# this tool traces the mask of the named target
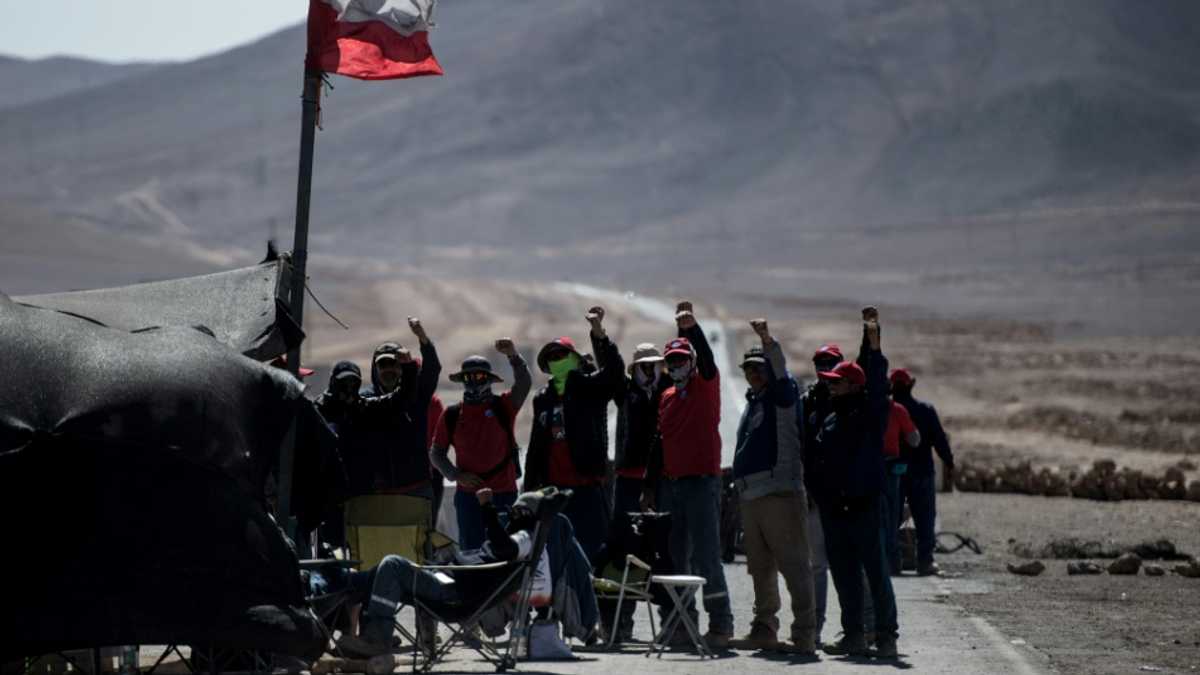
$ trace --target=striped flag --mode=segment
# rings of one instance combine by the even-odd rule
[[[443,73],[428,43],[428,33],[436,0],[310,0],[308,23],[308,50],[306,60],[306,68],[367,80],[406,78]]]

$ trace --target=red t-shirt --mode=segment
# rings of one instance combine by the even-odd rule
[[[672,478],[702,475],[721,475],[720,400],[720,373],[711,380],[706,380],[696,371],[683,391],[673,386],[664,392],[660,401],[659,420],[663,451],[663,471],[666,476]]]
[[[445,410],[445,406],[437,394],[433,394],[428,408],[426,448],[431,447],[437,430],[438,425]]]
[[[603,482],[603,476],[580,476],[576,470],[572,459],[563,424],[562,407],[561,403],[550,410],[549,421],[550,431],[552,440],[549,453],[548,464],[548,483],[557,487],[576,487],[599,484]]]
[[[888,423],[885,433],[883,450],[886,457],[895,458],[899,457],[901,440],[914,432],[916,428],[907,410],[901,405],[893,401],[891,407]]]
[[[439,421],[432,445],[439,447],[454,447],[456,464],[459,471],[480,475],[492,469],[510,456],[511,446],[508,433],[495,418],[491,403],[464,403],[461,406],[454,432],[454,438],[449,440],[444,413]],[[510,460],[505,468],[483,482],[483,486],[498,492],[516,492],[516,468]],[[511,392],[506,392],[499,397],[511,423],[516,414],[511,402]],[[478,488],[469,488],[459,483],[458,490],[470,493],[476,492]]]

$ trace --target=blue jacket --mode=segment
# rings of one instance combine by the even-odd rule
[[[741,499],[749,500],[775,493],[804,493],[800,429],[797,418],[798,385],[788,373],[783,353],[778,342],[774,342],[763,351],[767,360],[768,384],[761,392],[747,392],[748,403],[739,423],[733,466],[733,476]]]
[[[866,373],[866,387],[863,395],[850,397],[846,401],[833,400],[833,410],[824,421],[816,439],[816,447],[812,457],[814,464],[807,469],[813,474],[810,484],[815,488],[815,500],[824,508],[853,508],[871,503],[882,493],[884,472],[883,457],[883,443],[891,405],[887,375],[888,361],[881,351],[870,350],[864,339],[863,351],[858,361]]]
[[[931,450],[935,451],[948,467],[954,467],[954,460],[948,439],[942,426],[936,410],[932,405],[913,398],[910,392],[901,392],[894,396],[894,401],[905,407],[922,437],[920,443],[912,452],[908,470],[909,476],[926,476],[934,474],[934,468]]]

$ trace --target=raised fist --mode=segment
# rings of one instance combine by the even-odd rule
[[[693,311],[693,304],[689,301],[682,301],[677,304],[675,317],[678,327],[685,330],[695,327],[697,324]]]
[[[872,306],[863,307],[862,314],[863,321],[868,322],[878,322],[879,318],[879,313],[877,307]]]
[[[515,344],[511,338],[505,337],[496,340],[494,346],[497,351],[507,357],[512,358],[516,353]]]
[[[757,318],[759,319],[754,319],[749,322],[751,327],[758,336],[765,339],[770,336],[767,320],[764,318]]]
[[[407,319],[410,329],[417,338],[423,343],[428,341],[428,338],[419,318],[415,317],[409,317]]]

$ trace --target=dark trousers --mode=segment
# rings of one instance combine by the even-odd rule
[[[602,485],[590,485],[566,488],[574,492],[562,512],[571,522],[577,540],[590,562],[594,563],[597,554],[607,540],[609,530],[611,509],[606,488]]]
[[[614,482],[613,517],[614,522],[628,519],[628,513],[638,513],[642,511],[640,501],[644,480],[639,478],[631,478],[617,475]]]
[[[879,496],[863,501],[848,509],[821,504],[821,516],[830,568],[839,600],[843,632],[847,635],[859,635],[863,634],[864,600],[863,577],[864,571],[874,607],[876,635],[896,636],[899,632],[895,599],[883,546]]]
[[[933,475],[915,475],[907,474],[902,477],[901,484],[902,498],[907,500],[915,523],[917,542],[917,561],[919,566],[932,563],[935,545],[936,491],[935,479]]]
[[[475,494],[456,489],[454,504],[458,527],[458,541],[460,550],[478,549],[483,545],[486,535],[482,509]],[[515,502],[518,495],[514,492],[498,492],[493,495],[493,504],[501,511],[510,508]]]
[[[881,523],[884,542],[885,557],[891,569],[897,573],[901,570],[901,555],[899,550],[898,531],[902,516],[902,510],[903,502],[900,490],[901,476],[893,473],[893,463],[887,463],[884,479],[884,499],[881,499]]]

